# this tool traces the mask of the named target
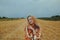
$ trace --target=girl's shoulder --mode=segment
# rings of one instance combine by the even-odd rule
[[[40,26],[36,24],[35,27],[35,29],[40,29]]]
[[[27,24],[26,28],[29,29],[32,27],[28,25]]]

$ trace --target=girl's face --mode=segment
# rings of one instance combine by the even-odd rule
[[[30,25],[34,24],[34,21],[32,17],[29,17],[28,20],[29,24],[32,24]]]

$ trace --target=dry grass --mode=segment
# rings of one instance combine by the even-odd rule
[[[11,21],[13,20],[9,21],[0,21],[0,40],[24,40],[24,28],[26,25],[26,20],[22,19],[18,20],[15,20]],[[60,28],[60,21],[49,21],[41,20],[37,19],[37,21],[42,30],[42,34],[41,39],[44,40],[60,40],[59,36],[60,38],[60,30],[59,32]]]

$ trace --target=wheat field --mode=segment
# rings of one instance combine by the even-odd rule
[[[27,23],[26,19],[20,19],[18,20],[3,21],[0,21],[0,40],[24,40],[24,29],[27,24]],[[60,21],[48,21],[44,20],[36,19],[38,24],[39,25],[41,29],[41,33],[42,35],[41,36],[41,40],[60,40]]]

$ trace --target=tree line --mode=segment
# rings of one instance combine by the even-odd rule
[[[54,15],[56,16],[46,17],[38,17],[37,19],[49,20],[54,20],[55,21],[59,20],[60,22],[60,15]],[[26,19],[24,17],[16,18],[12,18],[4,17],[0,17],[0,19],[8,19],[12,20],[19,19]]]
[[[9,17],[7,17],[0,17],[0,19],[5,19]]]
[[[60,21],[60,15],[54,15],[56,16],[47,17],[37,18],[39,19],[48,20],[59,21]]]

